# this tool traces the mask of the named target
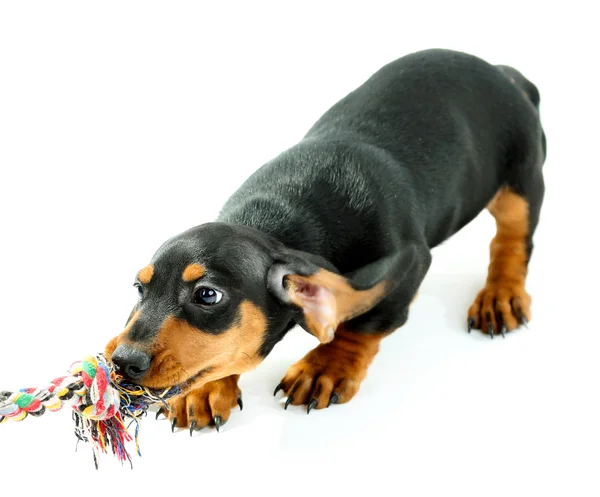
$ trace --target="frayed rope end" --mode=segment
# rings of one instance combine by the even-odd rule
[[[175,387],[161,391],[152,390],[124,380],[122,376],[116,373],[112,364],[108,362],[102,354],[88,356],[82,361],[74,363],[69,370],[70,375],[52,380],[50,387],[43,389],[26,388],[15,392],[0,392],[0,424],[10,419],[19,421],[25,419],[28,415],[39,416],[48,410],[53,411],[59,410],[65,403],[72,405],[77,441],[89,442],[92,446],[94,461],[97,470],[99,454],[111,451],[121,463],[128,461],[132,466],[132,460],[126,448],[126,443],[134,440],[137,454],[141,456],[138,438],[141,419],[152,404],[161,403],[165,405],[168,399],[180,393],[180,389]],[[129,427],[135,423],[135,431],[133,437],[129,432]]]

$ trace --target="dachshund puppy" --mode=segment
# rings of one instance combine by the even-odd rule
[[[430,249],[446,240],[487,208],[497,221],[497,232],[491,243],[487,282],[468,311],[466,326],[494,336],[512,331],[529,320],[531,299],[524,286],[544,193],[542,169],[547,149],[538,111],[539,91],[514,68],[491,65],[469,54],[437,49],[410,54],[387,65],[325,113],[300,142],[257,170],[226,202],[217,220],[191,229],[167,241],[135,278],[140,297],[122,333],[107,344],[106,354],[125,377],[152,388],[180,387],[183,393],[171,401],[171,427],[187,427],[192,432],[210,424],[218,428],[228,420],[232,407],[242,406],[238,375],[255,368],[294,325],[300,326],[320,340],[320,344],[290,368],[275,392],[284,391],[287,405],[307,405],[307,412],[350,401],[357,392],[384,337],[406,323],[410,305],[431,263]]]

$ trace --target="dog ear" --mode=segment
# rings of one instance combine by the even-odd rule
[[[328,263],[312,255],[296,251],[290,251],[284,255],[285,260],[274,263],[268,274],[268,289],[283,302],[296,307],[303,313],[299,324],[319,339],[322,344],[332,341],[338,325],[370,310],[401,283],[405,276],[415,270],[414,266],[420,262],[420,252],[413,244],[403,250],[382,258],[347,275],[342,275]],[[427,261],[425,272],[429,265]]]

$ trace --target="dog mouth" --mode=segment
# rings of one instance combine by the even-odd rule
[[[200,379],[207,374],[211,372],[214,368],[210,367],[207,367],[202,369],[182,382],[168,385],[154,386],[145,386],[157,394],[169,397],[183,393],[187,391]],[[142,381],[142,386],[144,386]]]
[[[210,367],[202,369],[197,373],[192,376],[183,382],[176,385],[173,387],[179,388],[182,392],[187,390],[193,386],[198,380],[210,372],[214,368]]]

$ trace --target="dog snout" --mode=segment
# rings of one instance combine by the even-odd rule
[[[151,358],[146,352],[137,348],[121,344],[115,350],[112,355],[112,361],[115,365],[119,373],[132,380],[140,380],[150,368]]]

